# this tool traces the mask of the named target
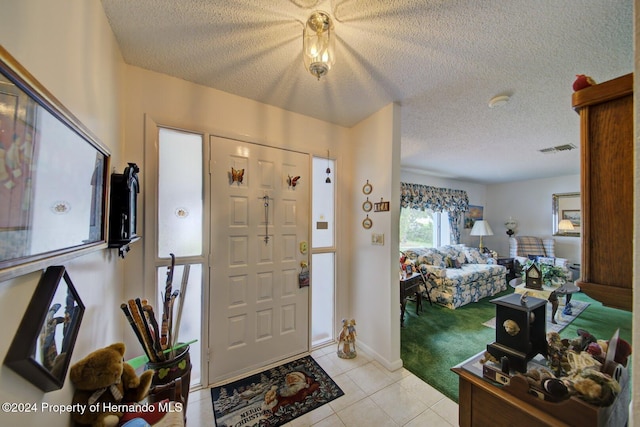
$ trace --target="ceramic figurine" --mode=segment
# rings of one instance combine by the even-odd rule
[[[355,358],[357,354],[355,346],[356,335],[355,326],[356,324],[355,319],[343,319],[342,322],[343,326],[339,336],[339,341],[337,355],[341,358],[350,359]]]

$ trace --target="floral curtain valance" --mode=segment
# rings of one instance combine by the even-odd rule
[[[430,209],[436,212],[441,212],[445,211],[457,214],[467,211],[469,206],[468,197],[466,191],[435,187],[417,184],[405,183],[401,183],[401,207],[406,208],[420,209],[421,210]]]

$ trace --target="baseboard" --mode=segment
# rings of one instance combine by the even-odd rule
[[[360,340],[357,342],[357,346],[361,348],[366,354],[370,356],[379,363],[385,368],[390,371],[395,371],[403,367],[403,363],[401,357],[394,361],[390,361],[383,357],[368,346]]]

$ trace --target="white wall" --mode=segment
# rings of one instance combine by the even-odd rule
[[[400,142],[400,107],[396,104],[390,104],[352,128],[351,159],[354,171],[352,180],[347,184],[352,195],[347,205],[353,214],[350,222],[353,242],[348,258],[351,268],[349,284],[352,314],[344,316],[356,318],[359,344],[367,349],[382,364],[392,371],[403,366],[400,357],[400,317],[398,280],[399,238],[399,209],[400,191],[399,168]],[[361,190],[368,179],[373,188],[368,200],[378,203],[381,198],[390,202],[390,212],[368,212],[373,224],[368,230],[361,227],[366,214],[362,209],[362,203],[367,199]],[[371,242],[372,233],[384,234],[385,245],[375,247]]]
[[[487,215],[495,235],[483,238],[487,246],[498,251],[502,255],[509,255],[508,237],[504,223],[511,215],[518,223],[516,235],[527,235],[545,237],[552,237],[552,195],[556,193],[567,193],[580,192],[580,175],[576,175],[492,185],[487,186]],[[556,256],[569,259],[569,263],[581,263],[581,239],[577,237],[571,237],[553,236],[556,241]]]
[[[120,124],[121,92],[124,64],[99,1],[61,0],[54,2],[35,0],[3,1],[0,17],[0,44],[112,151],[112,165],[120,165]],[[124,323],[119,307],[122,294],[122,264],[113,250],[100,250],[64,263],[86,309],[73,355],[72,364],[92,350],[122,339]],[[0,309],[2,324],[0,331],[0,361],[4,358],[40,276],[39,271],[0,283]],[[72,387],[67,379],[62,390],[44,393],[2,364],[0,370],[0,402],[32,402],[67,403],[71,401]],[[17,415],[0,412],[0,426],[69,426],[69,416],[38,413]]]
[[[484,219],[489,222],[495,235],[482,238],[484,245],[496,251],[502,256],[509,256],[508,237],[504,223],[511,215],[518,223],[517,234],[547,237],[552,237],[552,193],[563,193],[580,192],[580,175],[574,175],[509,183],[488,185],[429,176],[412,171],[401,171],[401,181],[467,191],[470,205],[479,205],[484,207]],[[580,263],[581,249],[580,238],[555,236],[556,244],[556,256],[566,258],[573,263]],[[469,235],[470,229],[462,229],[461,234],[461,242],[471,246],[477,246],[480,239]]]

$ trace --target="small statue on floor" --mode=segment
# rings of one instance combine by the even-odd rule
[[[343,319],[342,322],[343,325],[339,337],[338,351],[337,352],[338,357],[348,359],[355,358],[357,354],[355,346],[356,335],[355,326],[356,324],[355,319]]]

